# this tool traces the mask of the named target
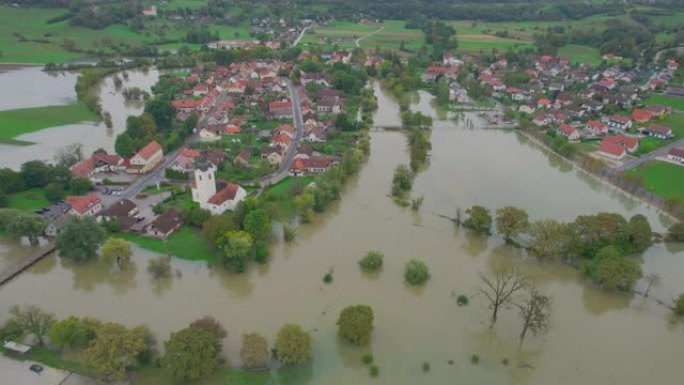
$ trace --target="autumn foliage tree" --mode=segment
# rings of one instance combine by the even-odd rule
[[[309,333],[303,330],[300,325],[292,324],[286,324],[282,326],[277,335],[275,347],[276,358],[284,365],[295,365],[304,363],[309,360],[312,349],[312,339]]]
[[[252,370],[265,369],[268,365],[270,354],[268,348],[268,342],[263,336],[257,333],[247,333],[242,335],[242,345],[240,351],[240,357],[245,367]]]

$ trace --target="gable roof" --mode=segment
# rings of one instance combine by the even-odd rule
[[[136,208],[136,204],[131,201],[127,199],[123,199],[110,207],[102,213],[103,216],[108,217],[121,217],[128,216],[130,212]]]
[[[84,196],[68,196],[65,198],[65,202],[70,205],[72,209],[80,215],[84,214],[90,209],[102,201],[94,194],[89,194]]]
[[[169,209],[152,222],[150,226],[163,234],[167,234],[179,225],[183,223],[182,222],[179,212],[173,208],[169,208]]]
[[[137,155],[146,160],[148,160],[156,153],[162,149],[161,145],[155,141],[153,140],[140,150],[137,154]]]
[[[228,183],[227,186],[219,191],[208,200],[208,203],[216,205],[220,205],[229,200],[234,200],[240,187],[239,185],[232,183]]]
[[[625,148],[613,142],[608,141],[604,139],[598,146],[598,151],[608,154],[616,156],[623,156],[625,153]]]
[[[684,147],[680,147],[682,148],[673,148],[668,152],[668,156],[669,155],[677,157],[684,158]]]

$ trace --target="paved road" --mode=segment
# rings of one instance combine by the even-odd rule
[[[292,102],[294,126],[296,130],[295,135],[289,148],[278,169],[270,175],[260,178],[259,182],[262,187],[276,183],[283,179],[288,175],[290,167],[293,161],[302,138],[303,132],[303,119],[301,109],[301,103],[295,88],[290,79],[283,78],[285,81],[289,90]]]
[[[301,32],[297,38],[295,40],[292,45],[292,47],[296,47],[305,34],[309,29],[314,27],[314,25],[310,25],[312,26],[305,27]]]
[[[156,167],[153,171],[148,174],[143,175],[138,178],[126,188],[121,196],[111,204],[113,205],[124,199],[131,199],[146,187],[164,179],[165,179],[165,171],[175,160],[180,150],[184,147],[199,139],[199,132],[204,125],[206,125],[207,121],[214,111],[222,102],[225,97],[225,94],[221,94],[216,100],[213,107],[198,121],[197,129],[195,133],[186,139],[182,146],[170,153],[166,154],[161,164]]]
[[[656,158],[666,156],[671,149],[677,147],[684,147],[684,139],[681,140],[660,148],[656,150],[638,158],[627,162],[620,166],[614,169],[618,171],[623,171],[631,169],[639,166],[643,164]]]
[[[39,375],[29,370],[30,365],[36,363],[31,361],[24,361],[16,360],[0,355],[0,383],[10,385],[96,385],[97,381],[80,375],[61,370],[55,369],[42,365],[44,369]]]

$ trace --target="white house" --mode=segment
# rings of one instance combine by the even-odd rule
[[[85,196],[67,196],[64,201],[71,207],[68,213],[80,217],[88,216],[92,216],[96,214],[102,210],[102,201],[94,194],[89,194]]]
[[[127,170],[128,173],[139,174],[148,172],[155,168],[155,167],[164,160],[163,150],[160,144],[155,141],[152,141],[131,158]]]
[[[215,172],[213,167],[203,166],[195,170],[194,177],[191,188],[193,201],[199,203],[200,207],[209,211],[214,215],[219,215],[228,210],[234,210],[238,203],[245,199],[247,194],[244,188],[236,184],[215,180]]]
[[[667,154],[668,159],[684,164],[684,148],[674,148],[669,151],[668,156]]]

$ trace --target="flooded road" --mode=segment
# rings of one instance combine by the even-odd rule
[[[54,127],[18,136],[16,139],[35,143],[27,146],[0,145],[0,165],[4,167],[18,168],[24,162],[35,159],[51,161],[58,149],[73,143],[82,143],[84,154],[90,154],[99,148],[112,152],[116,135],[125,129],[125,120],[130,115],[142,114],[143,102],[139,101],[126,102],[121,92],[124,88],[136,86],[149,92],[152,85],[158,81],[159,72],[155,69],[128,71],[128,80],[120,76],[125,84],[119,89],[115,88],[112,75],[106,78],[100,88],[101,103],[104,111],[108,111],[112,116],[113,128],[107,128],[104,122],[97,123],[87,122]],[[78,73],[74,72],[49,73],[42,71],[42,67],[23,67],[9,72],[0,73],[0,106],[0,110],[69,104],[77,102],[74,87]]]
[[[432,134],[433,149],[429,168],[418,175],[413,195],[425,195],[425,204],[419,213],[396,206],[388,196],[394,166],[408,162],[405,134],[398,132],[372,131],[371,138],[372,155],[357,177],[347,183],[342,201],[310,224],[300,227],[296,243],[274,243],[270,263],[238,276],[190,262],[173,260],[174,278],[154,283],[144,270],[152,253],[137,249],[133,258],[135,266],[121,273],[112,272],[99,262],[77,267],[51,256],[0,289],[0,318],[6,317],[8,307],[16,303],[36,304],[63,317],[71,314],[92,316],[133,325],[143,323],[155,330],[161,341],[199,316],[211,314],[221,321],[229,332],[224,353],[237,366],[241,332],[257,331],[265,335],[272,345],[278,327],[285,322],[301,323],[314,336],[314,358],[304,383],[340,385],[370,383],[368,371],[360,362],[361,354],[372,351],[381,373],[372,383],[399,385],[430,384],[609,384],[678,383],[684,374],[681,360],[684,344],[684,324],[673,322],[669,312],[648,299],[597,292],[573,269],[560,265],[542,265],[525,259],[519,251],[507,247],[498,237],[484,238],[454,228],[452,223],[436,214],[452,216],[456,209],[479,203],[492,209],[512,203],[529,211],[533,219],[547,217],[566,221],[586,212],[614,211],[626,214],[646,213],[656,229],[665,225],[655,211],[577,173],[571,166],[530,147],[513,132],[475,130],[451,121],[436,122]],[[490,313],[477,293],[478,273],[490,270],[498,261],[516,259],[540,288],[553,299],[551,327],[547,335],[528,339],[520,352],[517,340],[521,325],[515,309],[504,310],[493,333],[486,326]],[[661,273],[664,284],[652,290],[652,297],[669,300],[684,289],[678,273],[684,270],[684,252],[680,246],[658,244],[645,253],[644,271]],[[369,347],[354,348],[337,340],[335,323],[341,309],[349,304],[371,304],[375,314],[375,327]],[[403,266],[409,258],[424,259],[432,276],[424,288],[410,288],[403,283]],[[362,274],[356,262],[368,249],[377,249],[386,254],[383,270],[377,275]],[[455,296],[463,293],[471,297],[469,306],[456,307]],[[384,123],[383,94],[377,89],[381,109],[375,116],[376,124]],[[321,279],[331,269],[335,280],[327,286]],[[414,109],[429,109],[425,95]],[[481,357],[479,366],[469,363],[472,353]],[[425,360],[431,364],[431,370],[425,374],[420,367]]]

